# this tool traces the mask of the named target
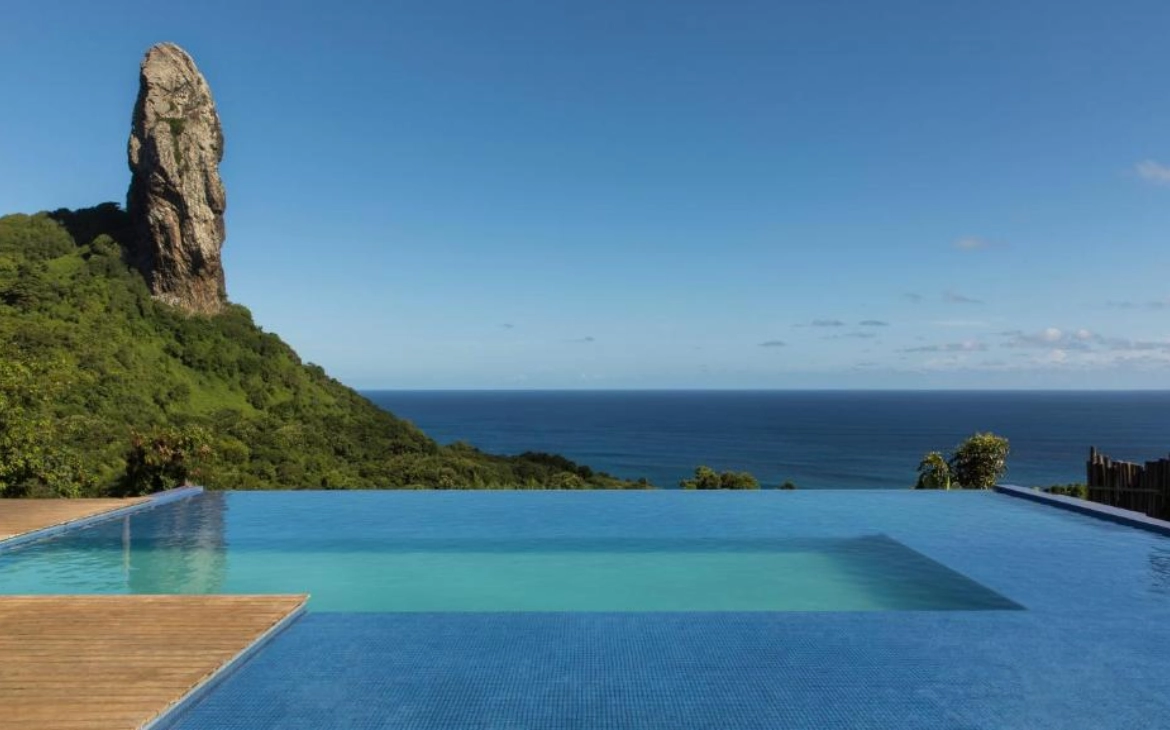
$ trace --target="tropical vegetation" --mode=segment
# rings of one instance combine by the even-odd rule
[[[757,490],[761,487],[758,481],[752,474],[746,472],[734,472],[730,471],[718,472],[706,466],[698,466],[695,471],[693,478],[680,481],[680,488],[688,490],[743,489]]]
[[[306,363],[280,338],[256,326],[247,308],[232,304],[219,316],[189,315],[152,298],[141,275],[125,263],[128,217],[115,203],[87,209],[0,217],[0,496],[138,494],[193,480],[213,488],[251,489],[354,488],[642,488],[646,483],[619,480],[556,455],[533,453],[493,456],[466,444],[440,445],[411,424],[379,408],[311,363]]]
[[[947,459],[938,451],[929,452],[919,463],[916,489],[991,489],[1006,473],[1008,455],[1010,451],[1008,439],[989,432],[975,434],[963,441]]]
[[[1041,491],[1051,494],[1078,498],[1089,500],[1088,485],[1084,483],[1068,483],[1043,487]]]
[[[693,478],[680,480],[679,487],[686,490],[713,490],[718,489],[757,490],[761,488],[760,482],[754,475],[748,472],[735,472],[731,471],[719,472],[704,465],[696,467]],[[772,488],[782,490],[794,490],[798,488],[791,480],[787,480],[778,486]]]

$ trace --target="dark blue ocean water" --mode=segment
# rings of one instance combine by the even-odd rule
[[[512,454],[528,450],[554,452],[623,478],[645,477],[658,486],[673,487],[702,463],[717,469],[750,470],[767,487],[791,479],[801,488],[906,488],[914,483],[916,465],[927,450],[950,450],[974,431],[991,431],[1009,438],[1012,449],[1006,481],[1030,487],[1084,480],[1084,463],[1093,444],[1115,459],[1140,461],[1165,456],[1170,449],[1170,392],[730,391],[367,391],[363,395],[399,416],[411,420],[439,442],[466,441],[486,451]]]

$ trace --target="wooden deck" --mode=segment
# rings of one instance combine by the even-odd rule
[[[147,596],[75,596],[0,596],[0,730],[132,730],[144,726],[307,601],[307,596]]]
[[[0,540],[6,539],[37,530],[62,524],[148,501],[147,497],[120,499],[0,499]]]

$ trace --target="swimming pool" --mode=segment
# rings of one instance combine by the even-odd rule
[[[423,611],[804,611],[1012,609],[1020,606],[884,534],[843,524],[799,525],[777,508],[777,501],[727,500],[701,495],[626,498],[622,495],[515,499],[501,493],[426,494],[297,492],[278,494],[210,493],[115,520],[0,558],[0,593],[312,593],[314,611],[383,612]]]
[[[0,554],[0,593],[310,592],[310,612],[173,724],[188,730],[208,728],[816,728],[1156,728],[1170,715],[1170,695],[1160,684],[1170,666],[1170,540],[1157,535],[988,492],[708,492],[384,492],[208,493]]]

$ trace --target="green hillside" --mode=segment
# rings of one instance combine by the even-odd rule
[[[304,363],[280,338],[255,326],[248,309],[235,304],[216,317],[192,316],[152,299],[140,274],[124,263],[127,216],[110,202],[90,209],[0,217],[0,494],[102,494],[134,491],[123,478],[130,443],[188,444],[195,480],[210,487],[237,489],[358,488],[616,488],[646,486],[617,480],[553,455],[491,456],[465,445],[440,446],[414,426],[383,411],[312,364]]]

